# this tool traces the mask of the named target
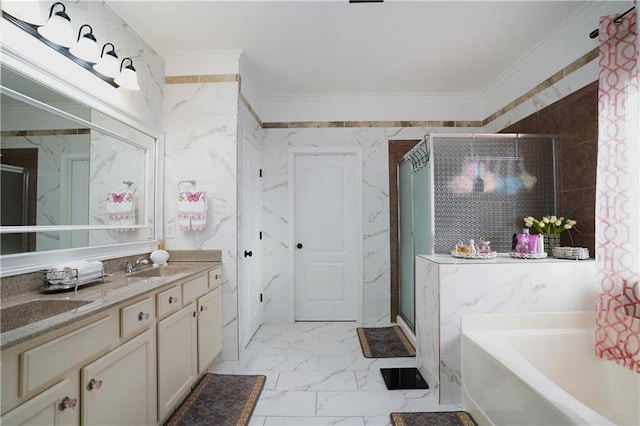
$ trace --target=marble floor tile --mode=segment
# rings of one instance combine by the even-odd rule
[[[317,397],[317,416],[383,416],[395,411],[409,411],[406,401],[401,393],[385,391],[343,391],[337,392],[319,391]]]
[[[331,390],[358,390],[355,373],[351,371],[337,372],[324,371],[322,372],[284,372],[280,373],[276,390],[303,390],[308,391]]]
[[[245,349],[239,361],[226,361],[218,363],[211,367],[210,372],[222,374],[261,374],[268,377],[250,422],[250,426],[391,426],[390,413],[396,411],[433,411],[460,410],[461,406],[450,406],[438,405],[438,389],[391,391],[387,390],[379,368],[404,367],[416,367],[416,358],[396,358],[374,359],[364,358],[356,333],[357,323],[338,323],[301,322],[293,324],[268,324],[261,326]]]
[[[264,425],[267,426],[334,426],[332,425],[341,426],[363,426],[365,425],[363,417],[268,417]]]
[[[259,416],[299,416],[303,417],[310,416],[315,416],[316,412],[316,392],[294,391],[273,391],[263,390],[257,403],[254,411],[254,415]]]

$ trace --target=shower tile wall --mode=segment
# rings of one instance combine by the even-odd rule
[[[598,85],[596,81],[553,104],[504,129],[503,133],[552,133],[557,136],[557,188],[559,213],[574,207],[573,219],[578,220],[577,231],[571,234],[572,243],[567,232],[562,234],[562,244],[587,247],[593,258],[595,253],[595,188],[596,180],[598,121],[597,117],[598,99]],[[543,216],[541,212],[535,216]]]

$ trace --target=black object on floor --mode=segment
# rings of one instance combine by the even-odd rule
[[[417,368],[381,368],[380,370],[388,390],[429,389],[428,384],[422,376]]]

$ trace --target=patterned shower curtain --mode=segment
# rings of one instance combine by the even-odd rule
[[[600,282],[600,287],[596,299],[596,355],[640,373],[640,146],[640,94],[638,54],[640,50],[638,34],[637,9],[624,16],[620,24],[614,22],[614,15],[600,18],[599,35],[599,127],[596,211],[596,259]]]

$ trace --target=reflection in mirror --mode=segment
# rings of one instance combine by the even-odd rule
[[[1,200],[0,229],[2,233],[0,255],[19,253],[153,240],[153,213],[155,139],[104,114],[80,104],[29,79],[3,66],[0,74],[2,93],[0,98],[1,114]],[[28,232],[20,232],[20,227],[29,227]],[[82,227],[76,230],[68,228]]]

